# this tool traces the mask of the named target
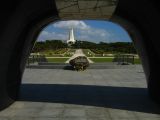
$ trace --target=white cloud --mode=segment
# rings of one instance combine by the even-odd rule
[[[64,33],[58,33],[54,32],[42,31],[39,36],[38,39],[38,41],[51,40],[66,40],[68,37],[68,35]]]
[[[72,27],[76,29],[80,29],[85,30],[83,29],[88,29],[91,27],[89,26],[84,22],[82,21],[71,20],[69,21],[61,21],[53,24],[54,27],[59,28],[67,28],[67,29]]]
[[[90,27],[89,29],[84,30],[80,30],[79,33],[80,33],[77,38],[81,40],[87,40],[95,42],[99,42],[101,41],[105,42],[103,41],[108,42],[110,42],[110,39],[114,36],[115,36],[112,32],[104,29]]]

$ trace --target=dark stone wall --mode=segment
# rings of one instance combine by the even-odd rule
[[[136,37],[132,34],[133,32],[132,30],[128,30],[129,33],[133,39],[134,42],[140,56],[142,60],[144,70],[146,75],[148,87],[149,95],[156,101],[160,103],[160,97],[159,93],[160,89],[160,74],[159,70],[160,66],[160,39],[159,35],[160,21],[160,16],[159,5],[154,3],[156,3],[156,1],[152,0],[119,0],[119,3],[117,8],[115,12],[115,15],[119,16],[133,24],[140,33],[142,37],[143,38],[139,40],[135,38]]]
[[[24,70],[26,59],[40,30],[47,24],[48,24],[49,20],[46,20],[50,18],[50,17],[57,18],[58,15],[55,4],[53,0],[21,0],[13,1],[9,0],[5,2],[0,4],[0,8],[1,20],[0,24],[1,28],[0,37],[0,109],[2,109],[14,102],[18,96],[18,93],[21,82],[22,75]]]

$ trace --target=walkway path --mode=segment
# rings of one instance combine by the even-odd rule
[[[66,63],[69,63],[69,61],[79,56],[85,56],[85,55],[82,50],[83,49],[77,49],[75,52],[75,53],[71,58],[66,61]],[[93,63],[92,59],[91,61],[87,56],[87,58],[89,62],[89,63]]]

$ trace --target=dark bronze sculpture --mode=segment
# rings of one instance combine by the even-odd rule
[[[83,56],[79,56],[75,58],[69,61],[71,62],[68,62],[72,65],[75,70],[79,71],[83,70],[82,71],[86,70],[87,67],[89,67],[89,62],[87,58],[88,57]]]

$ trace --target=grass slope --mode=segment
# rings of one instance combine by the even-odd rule
[[[90,58],[93,62],[98,63],[112,62],[113,60],[113,58]],[[141,64],[141,63],[140,59],[136,58],[134,62],[136,63],[134,64]]]
[[[69,58],[47,58],[48,62],[61,63],[65,63]]]

